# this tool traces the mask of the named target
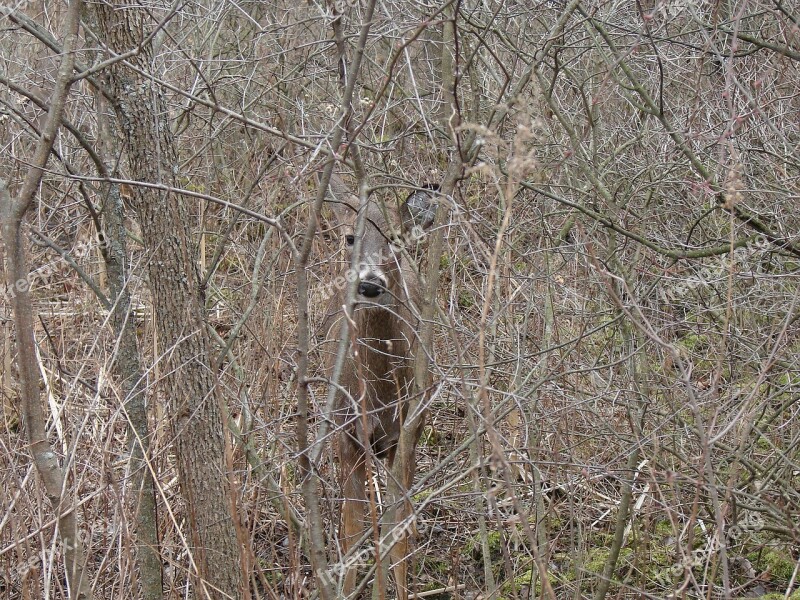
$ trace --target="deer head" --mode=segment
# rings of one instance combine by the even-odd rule
[[[357,196],[349,192],[343,181],[335,175],[331,181],[332,209],[353,268],[353,276],[358,278],[357,301],[366,301],[379,306],[389,306],[396,303],[400,291],[402,272],[401,248],[417,242],[424,236],[424,232],[432,225],[436,210],[432,186],[411,193],[400,206],[398,211],[393,211],[390,206],[382,206],[372,199],[362,207]],[[355,248],[359,210],[365,213],[364,231],[360,237],[358,264],[352,264],[352,256]]]

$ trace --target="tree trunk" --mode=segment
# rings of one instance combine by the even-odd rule
[[[115,363],[115,372],[120,379],[128,427],[130,460],[130,501],[135,512],[136,557],[143,600],[161,600],[163,596],[162,567],[158,534],[157,503],[155,482],[149,463],[150,434],[145,400],[146,390],[135,327],[135,321],[130,312],[131,300],[129,288],[126,284],[129,274],[126,261],[127,255],[125,233],[123,222],[124,213],[118,185],[109,186],[103,209],[103,217],[106,246],[104,257],[108,278],[109,297],[113,305],[110,321],[115,334],[119,340],[119,349]]]
[[[72,0],[64,17],[62,57],[53,92],[49,100],[48,112],[33,158],[18,196],[12,201],[4,181],[0,180],[0,224],[5,247],[7,266],[6,274],[15,324],[20,385],[20,406],[32,458],[47,495],[55,510],[59,536],[62,541],[66,575],[70,596],[79,600],[91,600],[90,576],[86,573],[86,559],[83,546],[78,534],[77,518],[71,504],[72,496],[66,488],[66,476],[47,438],[46,417],[42,408],[40,392],[41,377],[36,356],[32,305],[29,282],[30,271],[25,248],[27,242],[22,235],[21,227],[24,216],[32,204],[55,140],[70,87],[82,5],[81,0]]]
[[[191,249],[188,208],[181,196],[142,187],[134,187],[132,201],[140,222],[147,256],[149,282],[157,323],[159,346],[165,353],[164,397],[168,398],[180,486],[186,504],[192,572],[197,596],[206,598],[239,597],[244,588],[239,546],[232,514],[235,501],[226,473],[224,425],[207,334],[204,325],[203,299],[199,286],[199,276]],[[144,73],[149,72],[153,57],[151,44],[145,44],[136,55],[111,65],[107,72],[107,83],[114,96],[113,103],[126,146],[130,176],[137,181],[174,186],[178,163],[172,132],[165,117],[168,113],[162,93]],[[145,22],[147,15],[132,2],[95,4],[103,40],[114,54],[123,54],[135,48],[151,33]]]
[[[12,203],[4,182],[0,181],[0,216],[3,238],[6,247],[7,277],[16,330],[20,387],[20,402],[24,425],[34,463],[56,515],[59,535],[63,545],[65,569],[71,596],[78,600],[91,600],[90,578],[86,572],[86,559],[83,547],[78,535],[77,521],[72,505],[72,495],[65,487],[65,474],[47,438],[46,417],[42,408],[40,392],[41,377],[36,358],[32,304],[28,283],[29,268],[25,248],[26,243],[21,230],[21,218],[14,209],[21,205],[19,201]]]

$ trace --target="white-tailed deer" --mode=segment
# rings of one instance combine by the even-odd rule
[[[341,486],[344,498],[340,524],[340,537],[345,555],[357,544],[372,525],[372,520],[367,517],[367,461],[369,457],[386,458],[390,470],[393,463],[409,394],[413,393],[413,372],[412,355],[418,323],[415,307],[419,307],[418,278],[404,261],[392,232],[400,232],[403,240],[418,240],[422,231],[432,224],[435,210],[432,191],[414,191],[401,206],[398,214],[385,214],[373,199],[360,208],[358,199],[338,176],[333,176],[330,188],[333,211],[351,261],[352,275],[339,281],[358,279],[349,335],[351,341],[335,404],[338,431],[336,440]],[[407,569],[408,536],[404,531],[390,553],[398,599],[408,599]],[[344,312],[346,284],[333,294],[324,328],[327,340],[338,340]],[[347,597],[355,588],[357,572],[355,563],[345,570],[343,590]],[[412,482],[416,462],[412,460],[402,474],[401,489],[408,490]],[[361,240],[355,238],[359,211],[364,211],[366,219]],[[360,242],[359,260],[352,261],[353,249]],[[413,439],[416,445],[423,424],[421,418]],[[386,204],[386,213],[398,213]],[[396,514],[405,514],[401,507]]]

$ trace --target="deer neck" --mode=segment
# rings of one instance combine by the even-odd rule
[[[399,340],[402,334],[402,321],[398,312],[400,308],[400,302],[394,302],[387,305],[376,305],[356,304],[353,313],[353,320],[356,326],[356,337],[368,342]]]

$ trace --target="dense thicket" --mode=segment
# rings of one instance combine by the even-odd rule
[[[333,162],[353,188],[394,204],[416,186],[443,182],[441,224],[413,254],[427,280],[439,270],[427,350],[429,419],[420,444],[413,500],[418,532],[411,571],[413,591],[439,590],[440,597],[699,597],[790,596],[800,585],[800,305],[800,13],[793,3],[777,0],[619,0],[414,2],[147,2],[85,5],[59,132],[23,227],[31,276],[5,286],[6,298],[30,286],[42,410],[47,418],[47,440],[66,475],[61,510],[75,512],[94,598],[145,597],[161,580],[148,577],[140,505],[151,475],[164,598],[195,594],[210,558],[196,532],[198,499],[187,492],[187,454],[209,442],[225,505],[242,553],[235,557],[252,597],[298,597],[323,591],[338,571],[338,489],[319,334],[331,281],[344,266],[344,254],[323,209],[317,182]],[[55,506],[37,475],[24,425],[15,315],[2,302],[2,429],[0,451],[0,596],[68,598]],[[16,200],[34,163],[62,61],[67,5],[44,0],[0,6],[0,177]],[[197,311],[165,324],[171,279],[189,288]],[[194,371],[204,384],[177,399],[175,380]],[[158,250],[182,248],[164,278]],[[153,142],[123,118],[141,110]],[[114,37],[113,23],[135,20],[130,36]],[[176,232],[152,228],[165,210]]]

